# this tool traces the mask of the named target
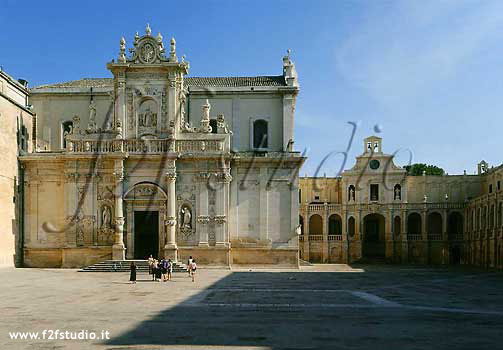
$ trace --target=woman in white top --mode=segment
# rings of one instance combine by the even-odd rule
[[[193,260],[192,261],[192,262],[190,266],[190,271],[192,278],[192,282],[195,282],[195,276],[197,267],[195,259]]]

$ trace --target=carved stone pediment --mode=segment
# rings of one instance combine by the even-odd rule
[[[167,200],[167,196],[163,189],[157,185],[152,183],[139,183],[134,186],[126,192],[125,200],[160,200],[162,201]]]

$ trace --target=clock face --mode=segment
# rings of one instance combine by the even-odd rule
[[[380,164],[380,162],[378,160],[374,159],[370,161],[369,165],[371,169],[375,170],[379,168]]]

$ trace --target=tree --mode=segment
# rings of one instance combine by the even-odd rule
[[[418,176],[422,175],[424,170],[426,175],[444,175],[445,171],[441,168],[434,165],[429,165],[422,163],[415,163],[415,164],[404,166],[405,170],[407,171],[408,175],[414,176]]]

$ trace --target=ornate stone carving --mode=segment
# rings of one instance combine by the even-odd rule
[[[177,222],[176,218],[171,216],[168,216],[165,221],[165,225],[168,226],[175,226]]]
[[[218,133],[231,134],[232,134],[232,132],[228,127],[227,123],[225,122],[225,118],[223,114],[219,114],[218,116],[217,114],[217,129]]]
[[[108,205],[104,205],[102,208],[101,217],[101,227],[104,228],[110,228],[111,226],[111,210],[109,206]]]
[[[227,221],[226,216],[224,215],[216,215],[214,218],[215,223],[218,225],[222,225],[226,223]]]
[[[202,133],[210,133],[212,132],[212,128],[210,125],[210,112],[211,106],[208,100],[208,98],[205,103],[202,107],[202,117],[200,123],[200,127],[198,131]]]
[[[118,60],[119,63],[125,63],[126,61],[126,57],[125,53],[126,49],[126,43],[124,37],[121,37],[120,42],[120,50]]]
[[[193,228],[192,227],[192,215],[190,207],[186,205],[183,205],[180,209],[180,228],[189,229]]]
[[[167,180],[170,181],[175,181],[177,176],[177,175],[175,170],[171,170],[165,173],[165,175]]]
[[[205,225],[209,223],[210,221],[210,217],[205,215],[199,215],[197,219],[198,223],[203,224],[201,225]]]

